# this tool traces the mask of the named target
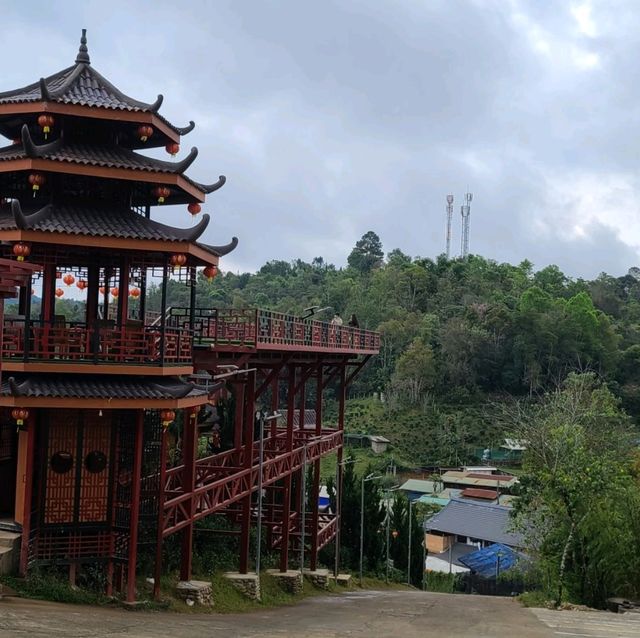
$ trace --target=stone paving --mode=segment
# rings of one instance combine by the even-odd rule
[[[292,606],[234,615],[135,611],[87,606],[83,607],[9,598],[0,601],[0,637],[5,638],[207,638],[218,635],[230,638],[285,638],[289,637],[328,638],[346,637],[353,638],[421,638],[428,637],[554,638],[555,634],[532,613],[511,599],[392,590],[355,592],[314,597]]]

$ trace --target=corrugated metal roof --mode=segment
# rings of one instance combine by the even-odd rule
[[[472,473],[460,471],[447,471],[441,477],[443,482],[480,487],[496,488],[498,484],[502,487],[508,488],[519,481],[516,477],[504,475],[494,475],[477,473]]]
[[[426,531],[436,531],[448,534],[454,534],[517,547],[523,545],[523,538],[521,534],[511,531],[510,508],[498,505],[481,503],[468,500],[452,499],[446,507],[425,522],[424,527]]]
[[[413,479],[409,479],[401,485],[399,489],[404,491],[415,492],[420,492],[426,494],[434,494],[436,490],[436,485],[434,481],[428,480]]]
[[[83,375],[44,375],[17,376],[4,379],[1,388],[1,394],[7,396],[19,396],[37,398],[86,398],[111,399],[173,399],[206,396],[206,391],[196,388],[191,383],[187,383],[176,377],[160,378],[154,377]]]
[[[467,488],[462,491],[461,496],[468,498],[475,498],[489,500],[495,500],[498,496],[498,492],[494,490],[475,488]]]

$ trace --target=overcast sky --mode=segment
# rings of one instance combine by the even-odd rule
[[[341,267],[355,242],[370,229],[379,234],[386,252],[398,247],[408,254],[433,257],[445,250],[445,195],[454,194],[453,251],[460,252],[460,204],[467,187],[474,195],[471,213],[471,252],[501,261],[530,260],[539,268],[554,262],[570,275],[592,277],[604,270],[618,276],[639,262],[640,234],[638,158],[640,145],[640,4],[639,0],[550,1],[530,0],[340,0],[110,1],[21,2],[1,0],[2,36],[0,43],[0,91],[24,85],[73,64],[82,27],[87,27],[92,65],[131,97],[151,102],[160,91],[165,95],[162,113],[178,126],[195,119],[196,130],[183,139],[181,157],[195,144],[201,152],[188,175],[210,183],[223,173],[229,180],[203,207],[213,218],[204,240],[219,245],[238,235],[240,246],[221,263],[224,270],[255,270],[267,260],[323,257]],[[185,207],[167,207],[153,217],[181,227],[192,224]]]

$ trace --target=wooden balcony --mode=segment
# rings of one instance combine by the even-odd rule
[[[380,344],[380,335],[376,332],[308,319],[262,309],[205,309],[198,308],[195,313],[194,332],[194,345],[221,351],[288,351],[327,352],[362,355],[378,354]],[[188,321],[188,309],[174,308],[172,319],[184,322]]]
[[[162,368],[171,368],[175,374],[174,368],[189,369],[192,365],[192,332],[186,327],[165,327],[163,331],[159,325],[148,326],[136,321],[129,321],[123,326],[117,326],[109,322],[101,322],[92,326],[83,323],[60,320],[49,322],[6,316],[4,323],[4,336],[2,346],[3,369],[8,370],[35,370],[34,364],[46,364],[48,370],[57,364],[67,369],[76,364],[102,366]]]

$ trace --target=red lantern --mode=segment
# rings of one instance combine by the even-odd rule
[[[119,294],[119,290],[117,287],[113,287],[110,291],[112,296],[115,298],[117,298]]]
[[[163,186],[159,186],[154,189],[152,194],[156,197],[159,204],[164,203],[166,199],[170,196],[171,192],[169,188]]]
[[[47,178],[41,173],[31,173],[28,178],[28,181],[32,188],[34,198],[36,195],[37,191],[39,191],[41,186],[45,184]]]
[[[184,254],[178,253],[180,254],[173,254],[170,258],[170,263],[176,270],[180,267],[184,266],[187,260],[187,256]]]
[[[165,149],[168,153],[174,156],[178,153],[180,149],[180,145],[179,144],[174,142],[169,142],[171,143],[166,144]]]
[[[82,291],[86,288],[87,288],[88,285],[86,281],[81,279],[81,280],[78,281],[76,285]]]
[[[190,203],[188,206],[188,211],[193,217],[201,212],[201,208],[200,204],[196,203]]]
[[[100,294],[104,295],[106,290],[105,286],[100,286],[99,289]]]
[[[63,295],[64,297],[64,290],[60,288],[57,288],[55,292],[55,295],[59,298],[61,298]]]
[[[160,416],[163,428],[167,428],[175,419],[175,412],[172,410],[163,410],[160,412]]]
[[[43,114],[39,116],[37,121],[39,126],[41,127],[44,134],[45,139],[47,139],[48,135],[51,131],[51,130],[54,125],[55,121],[53,116],[48,114]]]
[[[135,287],[129,291],[130,296],[134,298],[134,299],[139,297],[140,295],[140,289],[139,289]]]
[[[209,265],[204,269],[203,274],[208,280],[208,281],[212,281],[218,273],[218,267],[215,265]]]
[[[23,425],[25,420],[29,418],[29,411],[24,408],[14,408],[11,413],[12,417],[16,420],[18,426]]]
[[[72,274],[68,273],[63,277],[63,281],[67,286],[71,286],[75,281],[75,277]]]
[[[30,246],[23,242],[19,242],[14,244],[12,249],[13,253],[17,258],[18,261],[24,261],[26,257],[30,256]]]
[[[152,127],[148,125],[140,125],[137,130],[137,134],[140,140],[144,143],[152,136],[154,131]]]

